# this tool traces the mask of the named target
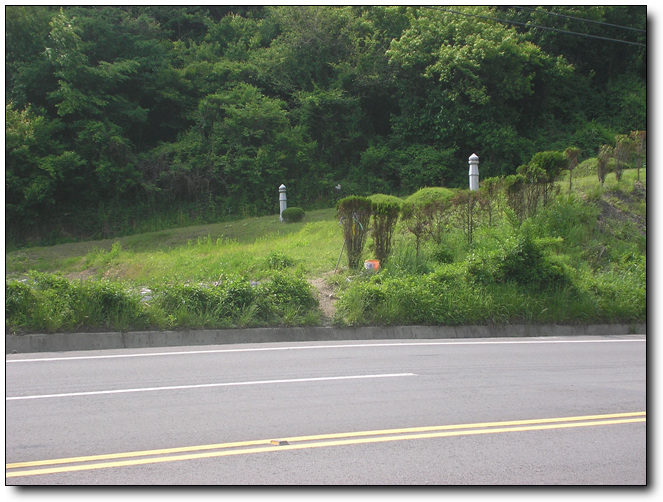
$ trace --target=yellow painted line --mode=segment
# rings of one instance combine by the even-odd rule
[[[508,426],[523,425],[543,423],[551,423],[577,421],[584,420],[594,420],[614,418],[620,418],[640,416],[646,416],[646,412],[634,412],[632,413],[609,414],[541,419],[535,419],[481,423],[452,425],[416,427],[412,428],[365,431],[356,432],[294,437],[281,439],[291,442],[338,438],[345,437],[356,437],[372,435],[405,434],[420,432],[427,432],[447,430]]]
[[[637,416],[645,416],[646,412],[592,415],[543,419],[535,419],[512,421],[491,422],[470,424],[419,427],[411,428],[389,429],[301,436],[281,438],[282,441],[293,442],[379,435],[400,434],[446,430],[506,426],[575,421],[630,417]],[[6,464],[6,468],[32,467],[36,466],[95,461],[99,460],[180,453],[195,451],[270,444],[271,439],[213,444],[152,450],[67,458]]]
[[[261,440],[186,447],[71,458],[6,464],[6,469],[85,462],[144,456],[164,455],[195,451],[200,452],[182,455],[157,457],[78,465],[74,465],[8,472],[5,478],[130,466],[255,453],[261,453],[322,447],[364,444],[381,442],[458,436],[555,429],[646,422],[646,412],[628,413],[514,421],[395,429],[294,437],[279,440],[280,446],[274,447],[271,440]],[[199,453],[211,449],[226,449],[223,451]],[[242,448],[240,447],[265,445],[257,448]],[[294,442],[304,442],[301,444],[289,444]],[[362,436],[379,436],[360,438]],[[345,439],[329,441],[341,438]]]
[[[543,419],[536,419],[453,425],[417,427],[413,428],[389,429],[302,436],[280,438],[289,443],[306,441],[379,435],[404,434],[420,432],[475,428],[523,425],[542,423],[552,423],[585,420],[592,420],[638,416],[645,416],[645,412],[593,415]],[[257,440],[214,444],[141,451],[97,455],[5,464],[7,469],[71,463],[87,462],[101,460],[107,460],[145,456],[162,455],[187,452],[271,444],[271,439]]]
[[[252,441],[236,442],[173,448],[119,453],[76,457],[47,460],[12,463],[6,464],[6,469],[17,468],[32,467],[46,465],[55,465],[59,464],[87,462],[101,460],[108,460],[120,458],[127,458],[144,456],[163,455],[178,453],[216,449],[251,446],[263,444],[269,444],[269,440],[254,440]]]

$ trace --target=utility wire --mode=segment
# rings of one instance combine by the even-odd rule
[[[521,25],[530,28],[554,31],[561,33],[603,40],[645,47],[646,47],[646,44],[599,36],[559,29],[541,26],[520,22],[474,14],[467,13],[431,6],[428,8],[436,9],[445,12],[471,17],[475,17],[511,24]]]
[[[566,15],[550,11],[542,10],[538,10],[526,7],[518,6],[512,6],[515,8],[531,12],[540,13],[575,20],[607,26],[628,30],[636,31],[637,32],[646,33],[646,30],[640,29],[603,22],[582,18]]]

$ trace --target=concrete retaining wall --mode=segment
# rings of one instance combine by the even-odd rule
[[[232,329],[218,330],[117,332],[105,333],[81,333],[5,335],[6,353],[60,352],[66,351],[185,346],[269,342],[320,341],[401,339],[433,339],[558,336],[609,336],[633,334],[646,334],[646,324],[607,324],[603,325],[520,325],[498,326],[412,326],[347,328],[325,327]]]

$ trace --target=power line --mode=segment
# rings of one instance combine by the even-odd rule
[[[515,8],[528,11],[530,12],[541,13],[554,16],[596,24],[618,28],[622,29],[635,31],[637,32],[646,33],[646,30],[639,29],[631,27],[618,25],[599,21],[571,16],[558,13],[550,11],[542,10],[538,10],[520,6],[512,6]]]
[[[542,26],[534,25],[526,23],[508,20],[492,17],[474,14],[465,13],[438,7],[431,6],[428,8],[436,9],[445,12],[471,17],[475,17],[510,24],[521,25],[530,28],[554,31],[561,33],[608,41],[646,47],[646,44],[599,36],[559,29]]]

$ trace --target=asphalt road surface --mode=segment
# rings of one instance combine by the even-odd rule
[[[646,336],[632,335],[615,337],[583,337],[280,343],[6,355],[6,485],[646,485]]]

